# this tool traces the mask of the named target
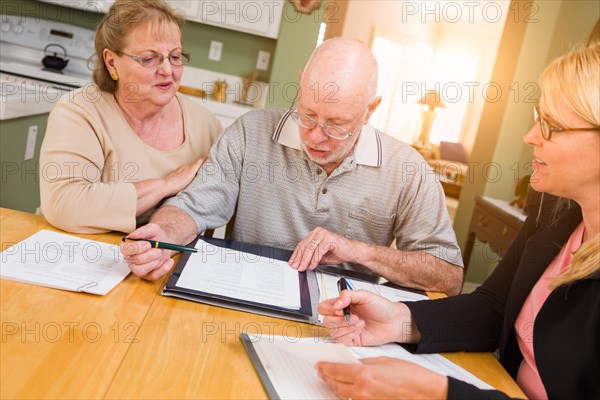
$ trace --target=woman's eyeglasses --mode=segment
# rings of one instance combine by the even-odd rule
[[[190,61],[190,54],[183,51],[178,50],[168,54],[166,57],[161,54],[153,52],[150,52],[139,55],[130,54],[121,52],[118,52],[119,55],[123,55],[128,57],[132,59],[144,67],[149,68],[156,68],[166,59],[168,59],[172,66],[182,66]]]
[[[561,128],[552,126],[545,118],[541,116],[541,113],[538,106],[534,106],[534,119],[536,123],[539,123],[541,134],[544,139],[550,141],[554,132],[582,131],[600,131],[600,127],[592,128]]]

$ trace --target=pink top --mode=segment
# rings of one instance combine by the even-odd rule
[[[554,260],[550,264],[535,285],[526,300],[515,322],[515,327],[519,348],[524,357],[518,370],[517,383],[529,399],[547,399],[548,397],[538,372],[535,360],[533,342],[534,322],[539,311],[551,292],[549,286],[557,276],[569,268],[574,253],[581,245],[585,228],[582,222],[575,230]]]

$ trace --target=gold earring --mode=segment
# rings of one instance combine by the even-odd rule
[[[110,77],[115,81],[117,81],[119,78],[118,73],[117,75],[116,71],[112,73],[111,72]]]

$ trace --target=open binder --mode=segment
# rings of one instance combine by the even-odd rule
[[[242,299],[194,290],[177,284],[186,266],[191,255],[190,253],[183,253],[180,259],[162,292],[163,295],[175,297],[207,304],[290,320],[318,324],[318,315],[316,310],[319,299],[319,292],[315,272],[310,270],[299,273],[300,308],[296,310],[271,305],[248,301]],[[292,256],[292,251],[266,246],[220,239],[201,237],[205,242],[218,247],[235,250],[245,253],[283,261],[287,261]],[[199,239],[197,239],[188,246],[194,247]]]

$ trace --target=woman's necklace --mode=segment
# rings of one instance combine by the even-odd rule
[[[160,136],[161,132],[162,125],[164,118],[165,113],[163,109],[160,120],[158,128],[156,133],[154,142],[153,147],[154,148],[156,149],[157,144],[159,136]]]
[[[165,110],[163,107],[158,127],[156,131],[153,144],[152,147],[156,149],[157,144],[161,133],[161,130],[165,114]],[[113,93],[114,98],[119,108],[121,108],[123,114],[126,120],[132,128],[136,133],[140,139],[142,138],[140,134],[134,129],[133,128],[134,125],[129,121],[129,117],[130,118],[124,108],[122,107],[120,102],[116,93]],[[149,142],[145,143],[149,144]]]

